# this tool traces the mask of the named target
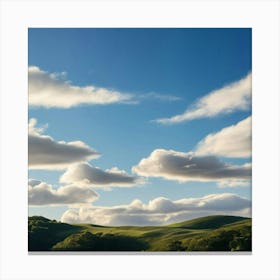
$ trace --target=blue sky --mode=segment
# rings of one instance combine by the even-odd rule
[[[251,116],[251,108],[247,100],[250,93],[245,92],[251,70],[251,29],[152,29],[69,29],[52,29],[30,28],[28,36],[28,52],[29,74],[29,119],[37,119],[36,127],[46,127],[38,134],[51,136],[55,141],[81,141],[99,153],[100,157],[87,160],[91,166],[97,167],[104,171],[116,167],[132,176],[144,178],[145,182],[137,183],[129,187],[115,187],[113,181],[109,189],[91,184],[86,186],[100,196],[92,204],[102,207],[128,205],[135,199],[139,199],[145,205],[155,198],[164,197],[173,202],[184,198],[201,198],[208,195],[230,193],[247,200],[251,200],[251,187],[250,183],[228,187],[225,183],[222,187],[217,184],[220,179],[211,180],[197,179],[193,180],[170,178],[168,169],[159,176],[150,172],[151,165],[140,166],[146,169],[132,172],[132,167],[138,165],[143,158],[152,158],[151,153],[156,150],[173,151],[185,153],[197,151],[197,144],[210,134],[217,133],[223,129],[237,124]],[[101,104],[91,103],[70,105],[66,108],[54,103],[61,87],[66,88],[72,85],[80,96],[85,92],[84,87],[89,86],[104,89],[109,95],[116,92],[127,99]],[[171,118],[197,107],[202,98],[214,92],[227,90],[228,85],[233,88],[224,99],[231,100],[233,95],[243,94],[243,97],[234,97],[230,109],[225,107],[216,113],[206,113],[202,116],[175,122]],[[46,183],[54,189],[59,189],[63,184],[58,180],[69,167],[57,168],[42,167],[37,164],[29,169],[29,177]],[[51,205],[47,203],[39,205],[29,206],[29,215],[43,215],[50,218],[60,219],[64,211],[78,211],[80,206],[64,203]],[[210,155],[238,167],[251,162],[249,152],[230,152],[226,149],[205,154],[212,147],[208,142],[201,157]],[[211,104],[210,112],[216,105],[221,107],[226,101],[222,100]],[[243,145],[247,139],[236,139],[236,148]],[[43,86],[48,89],[48,98],[40,94]],[[244,181],[244,175],[238,175],[235,179]],[[227,142],[219,136],[219,140],[227,147]],[[159,164],[151,160],[148,164]],[[70,184],[79,182],[69,180]],[[29,150],[33,144],[29,141]],[[240,86],[232,83],[241,82]],[[28,154],[37,158],[41,156]],[[67,99],[67,94],[61,97]],[[176,158],[182,155],[175,154]]]

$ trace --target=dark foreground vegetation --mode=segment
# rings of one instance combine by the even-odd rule
[[[141,227],[137,226],[105,227],[96,225],[86,224],[73,225],[50,220],[40,216],[34,216],[28,218],[28,245],[29,251],[251,251],[251,219],[232,216],[212,216],[200,218],[189,221],[163,226],[145,226]]]

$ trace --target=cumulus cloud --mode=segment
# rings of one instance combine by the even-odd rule
[[[28,161],[30,169],[64,169],[72,163],[80,162],[88,160],[99,157],[99,154],[94,150],[83,142],[81,141],[75,141],[71,142],[59,141],[54,140],[51,136],[41,134],[44,132],[44,128],[40,128],[36,127],[37,120],[32,118],[29,122],[28,145]]]
[[[40,180],[29,179],[28,194],[28,201],[30,206],[39,206],[48,205],[52,206],[63,205],[77,205],[90,204],[94,201],[98,199],[98,194],[93,190],[88,187],[79,186],[73,185],[65,186],[55,189],[50,185],[44,182],[38,181]]]
[[[146,204],[137,199],[127,205],[123,205],[108,207],[93,206],[91,207],[82,207],[78,210],[74,209],[70,209],[63,214],[61,218],[62,221],[68,223],[90,223],[104,225],[120,226],[121,225],[162,225],[186,220],[202,216],[220,214],[250,216],[251,202],[247,199],[232,193],[224,193],[220,194],[213,194],[198,198],[186,198],[173,201],[167,198],[161,197],[156,198],[150,201]]]
[[[105,170],[105,171],[99,168],[94,167],[87,163],[80,163],[69,166],[65,173],[60,177],[60,183],[72,183],[82,185],[92,185],[98,187],[128,187],[133,186],[137,184],[141,184],[143,181],[143,179],[128,174],[124,171],[120,170],[116,167],[109,169]]]
[[[234,125],[227,127],[216,133],[210,134],[200,141],[197,146],[196,153],[202,155],[209,154],[222,156],[227,157],[251,157],[251,130],[252,120],[251,116]]]
[[[33,66],[29,66],[28,71],[29,105],[34,106],[40,106],[48,108],[54,107],[59,108],[69,108],[81,105],[93,105],[97,104],[102,105],[116,103],[122,103],[129,102],[133,95],[121,93],[117,91],[109,89],[97,87],[91,85],[82,87],[73,85],[68,81],[64,79],[66,73],[49,73],[40,69],[39,67]]]
[[[220,114],[230,113],[234,111],[244,111],[249,109],[251,105],[252,77],[251,72],[247,76],[238,81],[234,82],[219,89],[211,92],[198,100],[193,104],[182,114],[176,115],[169,118],[165,118],[157,119],[156,122],[164,124],[172,124],[190,120],[195,119],[207,117],[213,117]]]
[[[209,181],[222,182],[225,180],[249,180],[251,177],[251,164],[235,165],[224,162],[215,156],[199,156],[192,152],[186,153],[171,150],[157,149],[151,153],[149,157],[143,159],[135,166],[132,169],[136,174],[147,177],[161,177],[170,180],[176,180],[180,182],[197,181]]]

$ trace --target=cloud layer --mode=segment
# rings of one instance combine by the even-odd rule
[[[172,117],[168,118],[163,118],[155,120],[159,123],[166,124],[172,124],[190,120],[195,119],[207,117],[213,117],[217,115],[222,114],[229,113],[234,111],[247,110],[251,107],[252,76],[250,72],[247,76],[238,81],[225,86],[222,88],[211,92],[207,95],[198,100],[197,102],[192,105],[182,114],[176,115]]]
[[[186,198],[174,201],[163,197],[159,197],[152,200],[147,204],[142,203],[141,201],[136,199],[128,205],[122,205],[110,207],[100,207],[96,206],[88,207],[83,207],[78,210],[70,209],[65,212],[61,217],[61,221],[68,223],[90,223],[102,225],[110,225],[114,226],[127,225],[162,225],[187,220],[198,217],[208,215],[222,214],[233,215],[250,216],[251,202],[247,199],[231,193],[225,193],[221,194],[213,194],[198,198]]]
[[[28,201],[30,206],[39,206],[48,205],[52,206],[65,205],[77,205],[90,204],[94,201],[98,199],[98,194],[90,188],[86,187],[72,185],[60,187],[61,188],[56,189],[44,182],[38,180],[30,179],[28,189]]]
[[[66,171],[60,178],[60,183],[71,183],[88,186],[103,187],[128,187],[133,186],[137,184],[141,184],[143,181],[143,179],[128,174],[124,171],[120,170],[116,167],[110,169],[104,170],[94,167],[87,163],[81,163],[75,164],[70,166]]]
[[[49,73],[40,69],[39,67],[33,66],[28,67],[29,106],[40,106],[48,108],[54,107],[59,108],[69,108],[81,105],[89,104],[93,105],[97,104],[101,105],[128,102],[132,97],[132,95],[122,93],[113,90],[92,86],[86,86],[82,87],[73,85],[70,82],[63,79],[64,73],[56,74],[58,73]]]
[[[197,181],[213,181],[222,183],[225,179],[227,181],[240,180],[249,180],[251,177],[251,164],[237,165],[226,163],[214,156],[198,156],[194,153],[184,153],[171,150],[157,149],[151,153],[149,157],[143,159],[135,166],[132,169],[136,174],[147,177],[161,177],[170,180],[176,180],[180,182]]]
[[[216,133],[208,134],[203,140],[198,143],[196,153],[202,155],[209,154],[222,156],[227,157],[251,157],[251,130],[252,120],[251,116],[234,125],[227,127]]]
[[[37,120],[32,118],[29,122],[28,147],[28,161],[30,169],[63,169],[70,165],[68,164],[85,161],[95,158],[99,157],[99,154],[94,150],[83,142],[81,141],[68,142],[62,141],[56,141],[50,136],[42,134],[44,130],[43,128],[37,128],[36,126]]]

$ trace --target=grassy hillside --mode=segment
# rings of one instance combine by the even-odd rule
[[[217,215],[215,216],[208,216],[191,220],[179,223],[177,223],[169,225],[169,226],[174,227],[180,227],[196,229],[211,229],[218,228],[225,225],[235,223],[233,222],[238,222],[246,220],[249,218],[245,218],[236,216],[229,216]]]
[[[49,220],[43,217],[34,216],[36,217],[29,217],[29,251],[48,251],[52,250],[57,251],[251,251],[251,219],[232,216],[210,216],[165,226],[135,226],[105,227],[96,225],[86,224],[72,225]]]

